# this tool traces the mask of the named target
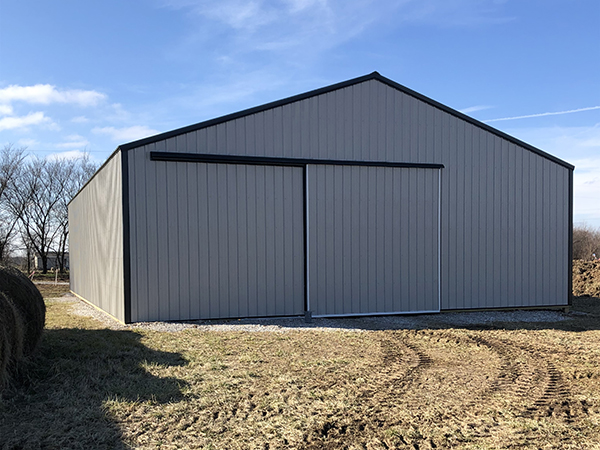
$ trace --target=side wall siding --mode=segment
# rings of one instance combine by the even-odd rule
[[[77,295],[102,309],[121,321],[125,321],[124,300],[123,230],[121,153],[117,152],[74,199],[69,206],[69,225],[70,273],[70,289]]]
[[[156,221],[159,214],[172,214],[158,209],[139,193],[147,191],[149,196],[165,195],[156,191],[156,186],[174,186],[177,181],[163,173],[158,164],[149,159],[150,151],[307,158],[443,164],[441,188],[441,267],[441,309],[566,305],[568,300],[569,260],[569,170],[545,158],[424,102],[375,80],[369,81],[181,135],[131,150],[129,166],[130,188],[131,217],[137,225],[131,227],[132,254],[137,252],[137,261],[144,261],[146,248],[157,248],[164,253],[171,244],[165,240],[166,230],[148,228],[148,221]],[[133,293],[144,303],[152,275],[132,274]]]

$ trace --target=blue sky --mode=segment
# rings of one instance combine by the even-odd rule
[[[120,144],[377,71],[393,80],[523,140],[575,165],[575,222],[600,227],[600,0],[283,0],[277,1],[245,0],[105,0],[101,2],[18,0],[0,0],[0,146],[11,142],[41,156],[87,152],[100,163]]]

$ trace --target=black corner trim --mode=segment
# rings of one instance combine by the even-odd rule
[[[123,282],[124,290],[124,321],[126,324],[131,323],[131,281],[130,228],[129,186],[128,155],[127,151],[122,151],[121,154],[122,194],[123,235],[123,274],[124,278]]]
[[[308,289],[309,289],[308,282],[309,273],[308,250],[308,231],[309,223],[308,225],[307,207],[308,203],[307,194],[307,168],[305,164],[302,168],[303,198],[303,231],[304,263],[304,311],[306,316],[308,309],[308,298],[309,294]]]
[[[188,162],[205,163],[241,164],[256,165],[266,165],[300,167],[304,167],[307,165],[323,165],[384,167],[407,168],[443,169],[445,165],[434,163],[411,163],[405,162],[371,161],[337,160],[323,159],[309,159],[277,157],[246,156],[238,155],[201,154],[189,153],[160,152],[150,152],[150,159],[154,161]]]
[[[569,182],[569,188],[568,223],[569,228],[568,257],[568,305],[572,307],[573,301],[573,205],[574,201],[573,196],[574,191],[573,188],[573,172],[574,171],[570,170],[568,184]]]

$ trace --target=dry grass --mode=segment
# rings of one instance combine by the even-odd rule
[[[34,283],[44,298],[60,297],[70,292],[70,288],[68,284],[48,284]]]
[[[70,303],[48,301],[47,328],[27,378],[8,391],[0,407],[0,448],[209,448],[219,449],[334,448],[367,449],[400,448],[460,448],[483,449],[510,448],[600,448],[600,299],[579,298],[575,306],[589,312],[564,322],[540,324],[510,323],[487,329],[452,328],[420,330],[346,331],[293,331],[286,333],[208,332],[189,330],[177,333],[105,330],[94,320],[70,314]]]

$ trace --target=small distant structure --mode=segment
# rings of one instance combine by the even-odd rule
[[[56,252],[49,252],[47,258],[47,269],[49,270],[54,269],[58,269],[59,267],[58,257]],[[41,256],[38,253],[34,258],[34,268],[41,270],[43,269],[43,264]],[[64,269],[69,269],[69,254],[70,253],[66,252],[64,262]]]

